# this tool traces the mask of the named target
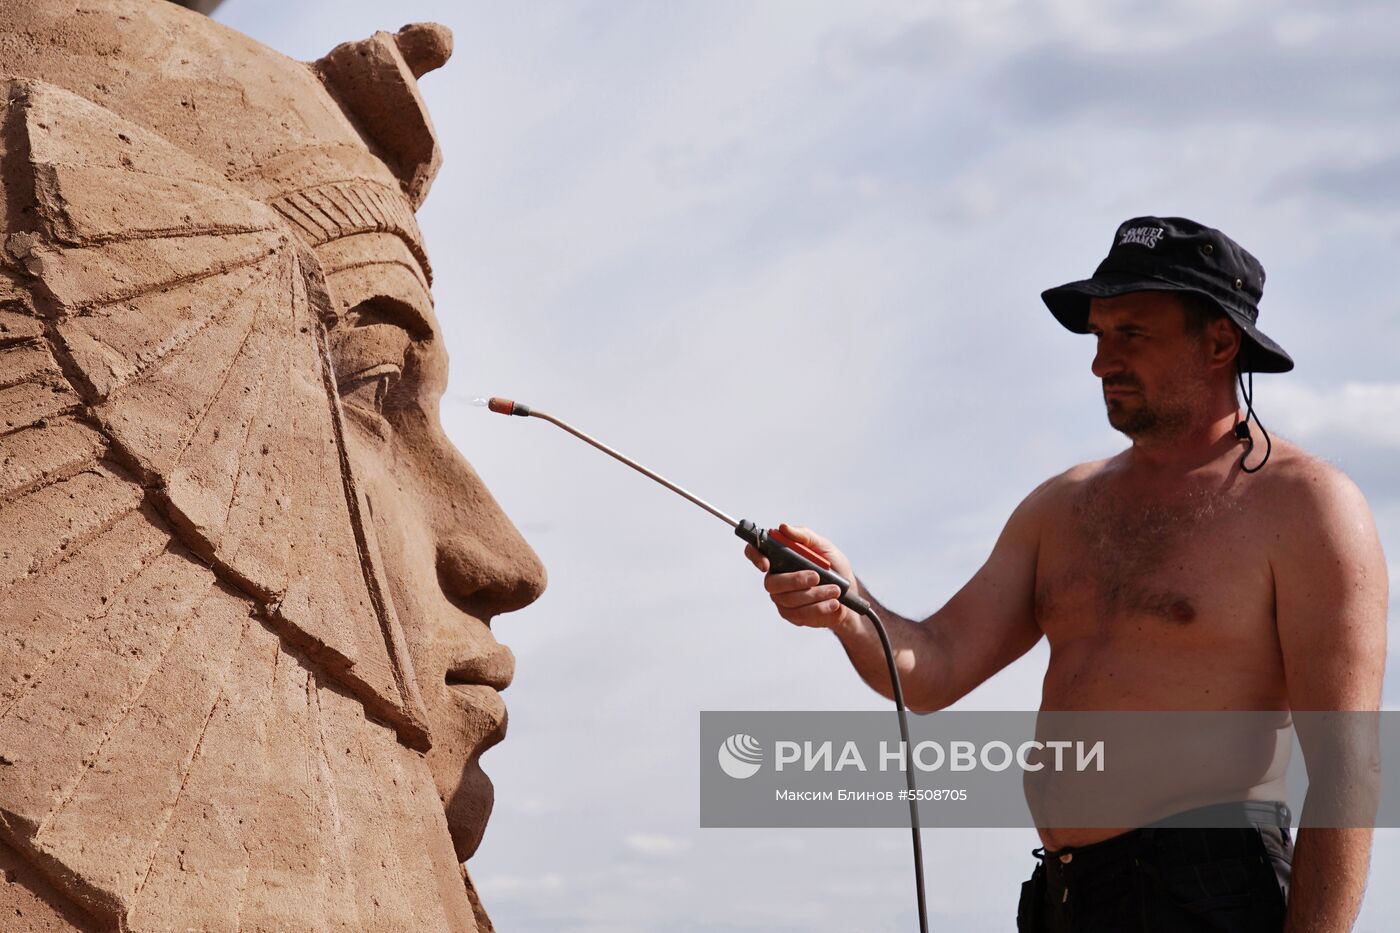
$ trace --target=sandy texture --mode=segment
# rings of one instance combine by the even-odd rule
[[[165,0],[114,0],[85,4],[24,0],[0,8],[0,204],[6,224],[0,258],[0,861],[5,929],[475,930],[491,926],[460,862],[474,852],[490,811],[491,789],[477,758],[505,734],[504,690],[514,661],[489,633],[490,617],[536,599],[545,581],[540,563],[442,432],[436,416],[446,368],[433,314],[427,256],[413,216],[442,160],[415,81],[451,54],[447,30],[426,24],[340,46],[313,65],[294,62]]]

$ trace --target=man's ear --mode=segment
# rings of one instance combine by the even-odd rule
[[[1241,349],[1242,334],[1239,327],[1227,317],[1222,316],[1206,323],[1203,337],[1211,368],[1232,367]]]

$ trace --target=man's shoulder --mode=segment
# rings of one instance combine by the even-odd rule
[[[1069,506],[1080,491],[1110,468],[1117,458],[1111,457],[1077,464],[1045,480],[1027,495],[1018,511],[1044,517],[1055,510]]]
[[[1250,476],[1261,492],[1271,496],[1296,497],[1312,502],[1340,495],[1360,495],[1359,490],[1347,474],[1338,466],[1310,452],[1293,442],[1283,438],[1274,438],[1268,461],[1261,471]],[[1260,455],[1258,446],[1244,460],[1251,463]]]
[[[1253,493],[1267,512],[1283,524],[1297,530],[1320,523],[1326,524],[1369,515],[1369,509],[1363,494],[1352,479],[1339,467],[1285,439],[1275,438],[1268,462],[1263,469],[1249,477]],[[1246,460],[1253,461],[1258,454],[1258,447]]]
[[[1057,498],[1066,494],[1070,494],[1093,482],[1115,466],[1121,455],[1079,463],[1044,481],[1032,494],[1048,498]]]

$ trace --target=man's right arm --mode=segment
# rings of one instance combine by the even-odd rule
[[[845,556],[827,540],[805,528],[783,525],[781,531],[822,553],[876,609],[889,635],[907,707],[916,711],[933,711],[950,705],[1032,648],[1042,635],[1034,614],[1034,587],[1042,517],[1051,480],[1034,491],[1014,511],[985,564],[947,604],[923,621],[913,621],[882,607],[856,579]],[[872,621],[837,603],[839,592],[834,586],[818,586],[814,572],[767,575],[765,586],[783,618],[796,625],[830,628],[836,633],[857,672],[875,691],[892,698],[887,662]],[[767,571],[767,560],[750,547],[747,554],[759,569]]]

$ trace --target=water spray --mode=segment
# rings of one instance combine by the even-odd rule
[[[906,781],[910,792],[909,803],[920,933],[928,932],[921,838],[911,744],[903,695],[890,641],[882,621],[868,602],[852,591],[851,583],[835,572],[824,556],[775,529],[762,529],[750,520],[738,520],[609,446],[553,416],[512,400],[492,397],[474,399],[473,404],[499,414],[538,418],[556,426],[632,468],[703,509],[733,528],[736,535],[751,545],[769,560],[769,573],[816,572],[820,584],[835,585],[840,591],[839,602],[872,621],[884,650],[904,749]]]

